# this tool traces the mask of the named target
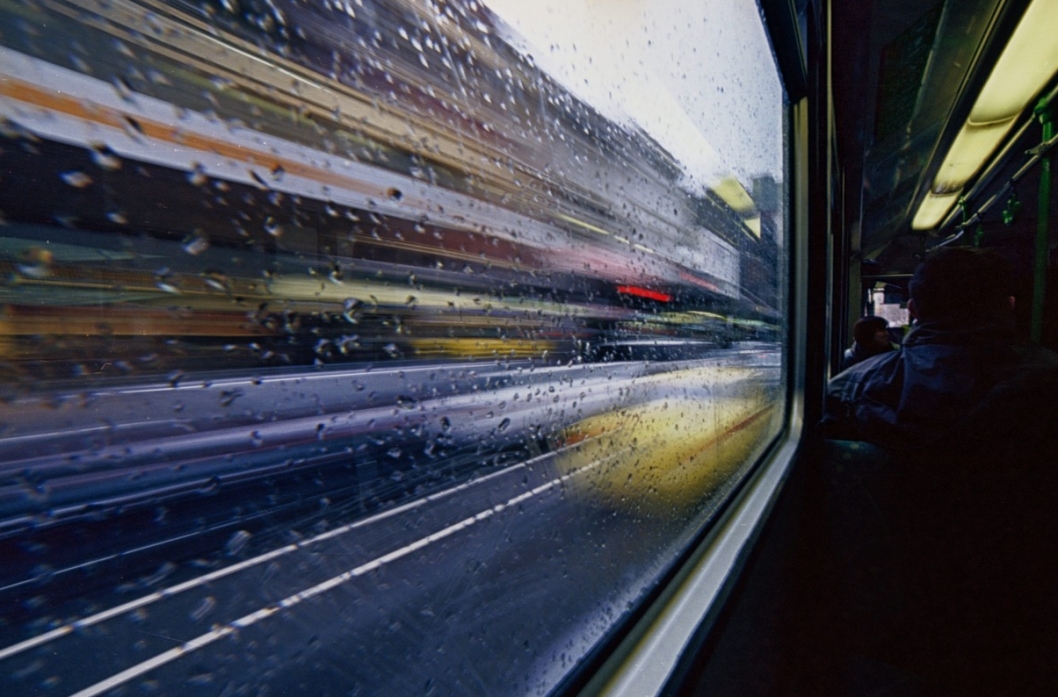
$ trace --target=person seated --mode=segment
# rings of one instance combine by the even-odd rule
[[[891,351],[897,348],[889,339],[888,328],[888,322],[884,318],[872,315],[868,315],[858,319],[853,326],[853,345],[845,351],[839,370],[842,371],[873,356]]]
[[[867,441],[887,448],[914,449],[942,446],[960,451],[986,440],[1004,447],[1015,432],[1025,437],[1018,445],[1037,441],[1036,433],[1054,413],[1053,391],[1058,381],[1058,354],[1034,345],[1021,343],[1016,339],[1012,271],[1007,261],[998,253],[975,248],[947,247],[935,251],[917,267],[910,283],[908,309],[914,324],[899,349],[868,362],[860,362],[829,380],[822,429],[827,437]]]
[[[872,463],[855,470],[848,462],[827,471],[860,476],[856,491],[870,491],[869,502],[839,521],[843,530],[860,530],[873,520],[883,531],[893,564],[875,569],[874,585],[900,589],[884,617],[886,636],[899,638],[872,648],[925,680],[928,694],[1055,694],[1058,680],[1052,678],[1051,657],[1058,654],[1058,599],[1051,589],[1058,574],[1058,515],[1054,502],[1058,492],[1058,353],[1016,339],[1012,268],[998,252],[946,246],[929,254],[912,275],[908,309],[915,322],[899,349],[857,364],[829,380],[821,430],[825,438],[870,443],[889,455],[884,464]]]

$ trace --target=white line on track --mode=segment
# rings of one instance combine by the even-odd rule
[[[363,575],[448,537],[509,508],[547,491],[571,478],[592,468],[593,464],[549,481],[526,492],[462,520],[403,547],[395,550],[366,563],[224,625],[107,678],[75,693],[70,697],[94,697],[169,663],[286,609],[338,587],[355,578]]]
[[[306,540],[279,548],[244,561],[169,587],[87,617],[72,622],[16,644],[0,649],[0,661],[104,621],[255,566],[326,540],[331,539],[387,518],[444,498],[525,467],[550,455],[545,454],[509,468],[393,508],[361,520],[331,530]]]

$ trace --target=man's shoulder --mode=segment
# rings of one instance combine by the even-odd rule
[[[834,396],[840,395],[847,398],[855,397],[867,386],[881,382],[887,383],[892,380],[897,378],[899,374],[897,368],[903,352],[899,350],[889,351],[869,357],[835,375],[828,383],[828,393]]]

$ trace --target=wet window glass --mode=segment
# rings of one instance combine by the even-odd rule
[[[0,0],[0,693],[7,695],[518,695],[552,693],[648,598],[689,543],[710,524],[780,429],[785,408],[786,203],[784,97],[755,1],[541,0]]]

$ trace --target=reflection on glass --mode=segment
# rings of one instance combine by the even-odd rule
[[[783,410],[784,209],[782,97],[755,3],[627,3],[604,15],[589,1],[563,4],[591,27],[577,49],[558,10],[543,2],[535,16],[509,3],[78,0],[37,4],[0,0],[0,559],[0,691],[5,695],[199,694],[546,694],[558,688],[625,619],[721,505],[778,430]],[[615,61],[604,36],[628,47]]]

